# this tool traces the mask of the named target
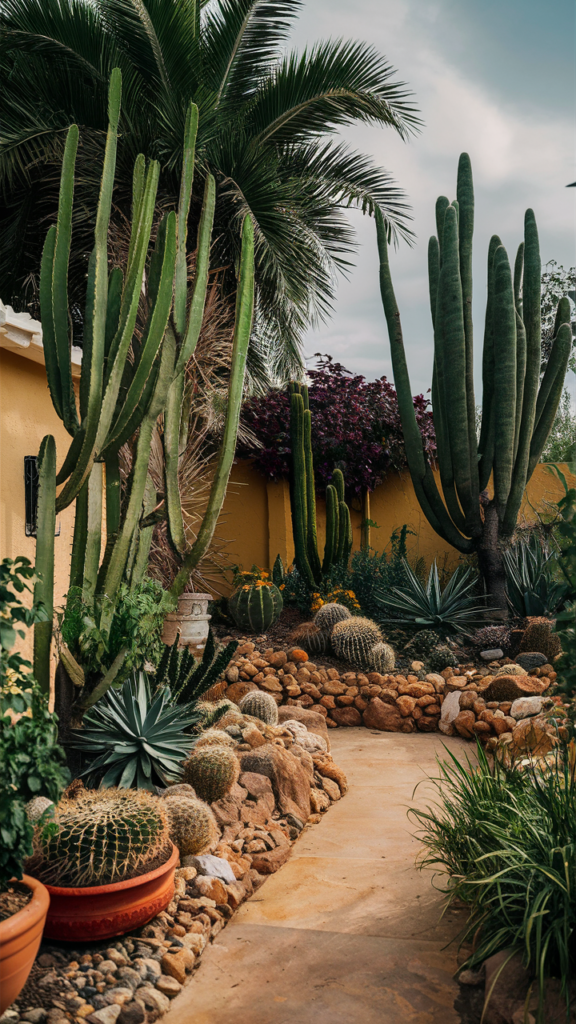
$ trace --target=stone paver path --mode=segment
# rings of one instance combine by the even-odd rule
[[[445,947],[465,923],[462,912],[447,913],[440,922],[443,900],[432,884],[432,873],[417,871],[414,860],[421,846],[411,833],[415,829],[406,816],[407,805],[428,805],[434,792],[429,782],[414,788],[428,774],[435,775],[435,757],[445,741],[456,753],[471,749],[464,742],[434,734],[372,733],[365,729],[341,729],[330,733],[333,756],[347,773],[350,787],[347,796],[331,807],[320,824],[308,828],[293,849],[291,859],[237,912],[231,923],[205,952],[198,973],[174,1002],[164,1024],[430,1024],[457,1024],[460,1018],[452,1006],[458,989],[452,977],[456,964],[456,944]]]

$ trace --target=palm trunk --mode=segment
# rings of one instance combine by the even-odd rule
[[[506,576],[499,534],[499,523],[497,509],[494,501],[490,501],[484,507],[484,522],[478,550],[478,557],[480,572],[484,581],[490,607],[493,613],[492,617],[501,620],[507,620],[509,612],[506,591]]]

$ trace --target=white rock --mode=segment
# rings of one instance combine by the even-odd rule
[[[517,720],[530,717],[538,714],[542,711],[543,699],[540,695],[520,697],[513,702],[510,711],[510,715]]]
[[[118,1006],[122,1006],[127,1002],[131,1001],[133,996],[133,992],[132,988],[124,987],[112,987],[103,993],[104,997],[109,1004],[117,1004]]]
[[[489,662],[495,660],[501,659],[504,655],[502,649],[495,649],[481,652],[480,657],[484,660]]]
[[[222,858],[209,854],[200,855],[189,858],[192,866],[197,870],[198,874],[206,876],[218,878],[226,882],[234,882],[236,877],[228,861]]]
[[[121,1011],[121,1006],[117,1004],[112,1004],[95,1011],[91,1015],[91,1020],[97,1020],[101,1024],[115,1024],[116,1021]]]
[[[459,691],[454,691],[446,696],[443,702],[439,726],[440,730],[444,732],[443,726],[446,727],[451,724],[460,712],[460,697],[461,695]]]

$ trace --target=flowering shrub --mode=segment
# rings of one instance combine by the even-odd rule
[[[254,564],[250,570],[240,570],[238,566],[233,567],[233,584],[235,588],[241,587],[246,590],[253,586],[261,587],[262,586],[272,586],[273,582],[268,571],[261,568]]]
[[[347,608],[354,614],[361,612],[360,605],[353,590],[338,587],[329,591],[324,598],[322,604],[337,603]]]
[[[384,377],[368,383],[363,376],[352,374],[341,364],[332,362],[330,355],[319,359],[318,369],[310,371],[309,402],[313,419],[312,444],[317,490],[322,493],[331,479],[334,468],[338,466],[343,470],[349,492],[356,495],[366,489],[373,490],[390,470],[402,470],[406,465],[403,437],[395,389]],[[271,480],[289,476],[291,450],[289,429],[290,411],[290,398],[287,391],[271,391],[265,397],[255,396],[243,405],[242,419],[261,443],[260,449],[241,442],[238,447],[238,457],[252,458],[260,471]],[[428,457],[432,461],[436,452],[435,434],[428,400],[422,395],[414,397],[414,407]]]

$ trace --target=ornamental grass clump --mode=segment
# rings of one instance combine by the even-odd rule
[[[473,950],[460,968],[474,968],[498,951],[520,952],[525,966],[539,986],[538,1024],[544,1021],[543,1008],[547,978],[558,978],[568,1008],[568,981],[576,972],[576,761],[576,747],[573,741],[558,746],[548,760],[506,767],[497,760],[492,768],[479,743],[477,750],[478,765],[468,759],[463,763],[448,751],[448,760],[438,761],[440,771],[435,781],[439,796],[438,804],[430,810],[411,810],[420,827],[419,837],[426,849],[420,866],[438,868],[447,878],[442,888],[451,903],[462,900],[471,911],[461,943],[473,942]]]

